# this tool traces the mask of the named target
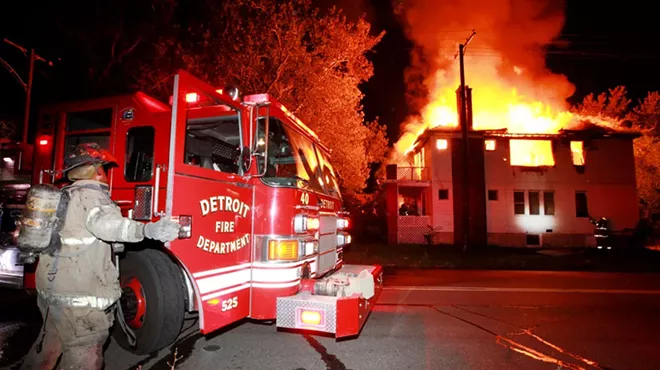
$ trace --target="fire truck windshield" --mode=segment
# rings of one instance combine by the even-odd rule
[[[266,168],[266,173],[263,180],[266,184],[277,186],[286,186],[303,188],[338,197],[339,193],[334,172],[327,159],[327,155],[323,153],[303,134],[284,124],[276,118],[270,117],[269,122],[268,143],[267,148],[268,152]],[[260,118],[257,138],[262,142],[265,123],[265,119]],[[258,164],[261,172],[264,165],[263,161],[259,159]]]

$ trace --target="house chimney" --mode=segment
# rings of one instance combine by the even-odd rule
[[[473,131],[473,121],[472,104],[472,100],[471,93],[472,89],[466,85],[466,100],[465,104],[466,110],[466,115],[461,115],[460,113],[462,105],[461,99],[461,90],[460,86],[456,91],[457,101],[457,110],[459,113],[459,123],[458,127],[461,128],[464,124],[463,120],[466,119],[467,123],[468,131]]]
[[[469,131],[473,131],[473,114],[472,97],[471,93],[473,89],[468,86],[466,86],[466,108],[467,112],[466,116],[468,128]]]

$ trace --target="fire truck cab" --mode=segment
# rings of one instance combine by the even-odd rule
[[[169,346],[179,335],[186,312],[197,313],[200,331],[206,334],[243,319],[275,320],[278,328],[310,330],[334,334],[338,338],[358,335],[383,286],[381,266],[344,265],[342,249],[350,242],[348,214],[342,211],[342,201],[328,150],[313,132],[270,95],[262,94],[239,98],[235,91],[219,90],[182,71],[175,76],[174,89],[169,105],[142,93],[45,107],[40,112],[34,160],[33,183],[60,183],[65,152],[79,143],[95,142],[111,151],[119,161],[119,167],[110,171],[111,196],[127,217],[146,222],[165,217],[177,220],[181,226],[180,238],[164,245],[148,241],[133,245],[116,246],[123,295],[119,304],[121,330],[115,329],[115,336],[121,345],[137,354],[149,353]]]

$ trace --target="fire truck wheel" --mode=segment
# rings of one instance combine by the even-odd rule
[[[119,325],[114,326],[113,335],[120,346],[127,350],[139,355],[151,353],[163,349],[174,342],[181,330],[185,312],[185,295],[182,276],[180,271],[174,262],[164,253],[155,249],[146,249],[138,251],[128,252],[120,261],[120,278],[123,294],[120,302],[125,319],[136,335],[137,341],[136,348],[131,347]]]

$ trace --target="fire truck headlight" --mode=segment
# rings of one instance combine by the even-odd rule
[[[294,232],[299,233],[303,233],[309,231],[315,231],[319,229],[320,225],[320,220],[316,217],[311,217],[307,215],[299,214],[294,217],[293,223],[294,225]]]
[[[347,218],[338,218],[337,221],[337,229],[341,230],[346,229],[349,227],[349,219]]]
[[[318,242],[316,241],[306,241],[304,244],[304,252],[305,256],[308,256],[314,254],[318,252]]]
[[[271,260],[294,260],[294,261],[299,259],[299,245],[298,240],[268,240],[268,259]]]
[[[351,243],[351,236],[347,233],[338,233],[337,236],[337,246],[343,246]]]

